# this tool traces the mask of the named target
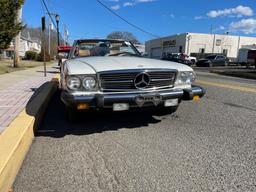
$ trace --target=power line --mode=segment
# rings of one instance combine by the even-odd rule
[[[43,14],[45,17],[45,13],[44,6],[42,0],[39,2],[41,2],[41,6]]]
[[[47,13],[49,16],[55,28],[57,28],[57,27],[52,17],[52,15],[49,10],[45,2],[45,0],[41,0],[41,1],[43,4],[47,12]]]
[[[100,4],[106,9],[119,18],[131,26],[144,33],[156,38],[160,38],[159,36],[147,31],[136,25],[127,20],[121,16],[119,15],[107,6],[102,2],[99,0],[95,0]]]

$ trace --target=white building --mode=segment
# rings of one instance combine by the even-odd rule
[[[20,57],[24,57],[26,52],[29,51],[33,51],[39,53],[41,50],[41,43],[36,41],[31,40],[22,36],[21,36],[20,40],[19,49],[19,53]],[[12,41],[8,49],[4,50],[3,54],[3,58],[12,58],[14,54],[14,41]]]
[[[254,37],[237,36],[229,35],[210,34],[190,33],[182,33],[184,34],[179,34],[171,36],[155,39],[146,42],[145,47],[146,45],[146,51],[150,58],[161,58],[163,54],[167,52],[172,53],[177,53],[182,52],[188,55],[192,53],[206,53],[223,54],[227,55],[227,57],[235,59],[237,58],[239,50],[241,47],[249,45],[256,45],[256,38]]]

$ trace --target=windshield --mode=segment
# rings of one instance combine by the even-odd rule
[[[136,49],[130,42],[122,41],[102,41],[98,40],[100,41],[85,41],[79,42],[75,45],[75,49],[73,54],[73,58],[81,57],[100,56],[140,56],[139,52]]]

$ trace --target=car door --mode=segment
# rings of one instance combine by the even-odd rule
[[[216,60],[215,63],[216,66],[225,66],[225,57],[220,55],[218,56],[217,56],[215,60]]]

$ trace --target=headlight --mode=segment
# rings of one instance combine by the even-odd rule
[[[196,74],[193,72],[189,72],[189,77],[192,84],[196,79]]]
[[[81,80],[77,77],[68,77],[67,82],[67,87],[72,90],[78,90],[80,88],[81,84]]]
[[[96,81],[95,78],[91,77],[86,77],[85,79],[84,77],[83,83],[83,87],[87,90],[91,90],[95,89],[96,85]]]
[[[177,85],[185,84],[189,84],[193,83],[196,79],[196,76],[194,72],[190,71],[191,72],[181,72],[179,73],[175,83]]]
[[[187,73],[185,72],[181,72],[180,74],[180,78],[181,82],[185,82],[185,84],[188,80],[188,78],[189,78]]]

